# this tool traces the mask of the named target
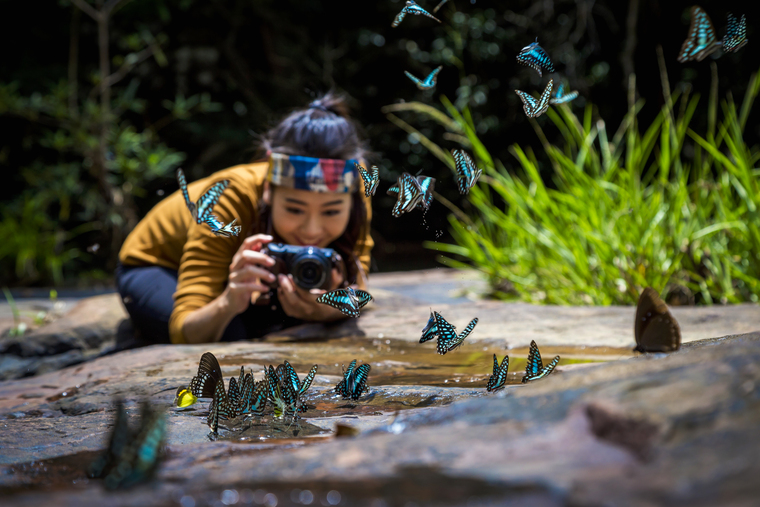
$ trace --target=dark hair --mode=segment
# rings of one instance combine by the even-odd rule
[[[295,110],[262,136],[259,145],[260,151],[321,158],[348,159],[363,160],[367,154],[366,143],[362,140],[358,125],[351,119],[345,97],[329,92],[323,96],[311,102],[307,108]],[[352,205],[348,224],[344,233],[329,246],[339,252],[345,262],[348,283],[356,283],[358,279],[358,261],[353,252],[358,241],[367,234],[366,226],[367,212],[360,188],[358,186],[352,194]],[[262,206],[259,211],[259,231],[274,234],[271,221],[271,209],[262,201]]]

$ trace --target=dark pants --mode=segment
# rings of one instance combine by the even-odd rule
[[[168,326],[174,303],[173,297],[177,284],[177,271],[157,266],[129,266],[119,265],[115,273],[117,288],[140,341],[147,344],[154,343],[170,343]],[[235,341],[250,338],[257,338],[269,333],[302,323],[299,319],[288,317],[281,308],[275,294],[269,305],[250,305],[246,311],[234,317],[222,335],[222,341]]]

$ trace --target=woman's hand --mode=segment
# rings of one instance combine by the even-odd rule
[[[264,292],[268,292],[271,288],[264,284],[263,280],[269,283],[275,282],[275,276],[267,268],[275,264],[274,259],[260,252],[262,247],[273,240],[273,236],[258,234],[246,238],[234,256],[230,265],[228,283],[222,295],[228,306],[230,312],[236,315],[246,310],[251,302]]]
[[[346,317],[342,312],[331,306],[315,302],[319,295],[328,291],[313,289],[311,291],[298,287],[293,280],[292,275],[279,275],[278,280],[279,284],[278,293],[278,298],[283,309],[288,316],[309,321],[331,321]],[[333,268],[331,280],[330,290],[336,290],[343,282],[343,275],[337,268]]]

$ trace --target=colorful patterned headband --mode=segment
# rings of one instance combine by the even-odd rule
[[[276,153],[270,153],[267,181],[275,185],[324,193],[346,193],[351,192],[356,188],[358,180],[358,172],[354,165],[358,160],[324,159]]]

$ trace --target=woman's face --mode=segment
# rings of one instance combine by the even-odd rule
[[[305,190],[270,186],[264,197],[271,207],[271,214],[274,231],[285,243],[293,245],[326,247],[343,234],[349,221],[352,202],[351,193],[318,193]]]

